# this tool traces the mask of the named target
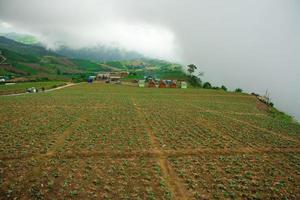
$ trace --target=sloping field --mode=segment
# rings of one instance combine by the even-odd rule
[[[47,93],[31,94],[22,96],[0,97],[0,199],[83,199],[222,199],[227,198],[250,199],[300,199],[300,126],[295,123],[272,117],[253,96],[211,90],[191,89],[154,89],[115,85],[96,84],[82,84]]]

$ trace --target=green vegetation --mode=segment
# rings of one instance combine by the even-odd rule
[[[3,85],[5,84],[0,85],[0,95],[9,94],[13,94],[22,93],[26,92],[26,89],[29,88],[34,87],[38,89],[45,88],[45,89],[49,89],[64,85],[66,83],[62,82],[55,81],[51,81],[49,82],[30,82],[18,83],[11,85]]]
[[[209,82],[205,82],[203,85],[203,88],[207,89],[211,89],[212,87],[210,83]]]
[[[61,56],[40,46],[25,45],[0,36],[0,49],[2,53],[7,59],[7,63],[11,64],[0,68],[0,76],[7,76],[11,78],[16,78],[21,77],[28,80],[34,80],[42,77],[46,77],[52,80],[62,80],[85,81],[89,75],[94,75],[101,71],[127,71],[136,74],[123,79],[126,80],[139,79],[150,75],[156,78],[163,79],[170,79],[185,80],[188,78],[185,72],[182,71],[182,66],[178,64],[155,59],[141,59],[131,60],[109,61],[97,63],[96,62],[80,59],[73,59]]]
[[[300,191],[299,162],[300,125],[284,114],[263,104],[252,95],[216,90],[190,88],[186,89],[158,89],[96,83],[91,84],[83,83],[71,87],[51,92],[20,96],[0,97],[0,160],[1,194],[4,199],[58,199],[69,199],[73,198],[84,199],[173,199],[177,198],[196,199],[298,199]]]
[[[240,93],[244,92],[243,91],[241,88],[237,88],[236,90],[235,88],[235,92]]]
[[[20,43],[32,45],[33,44],[38,44],[38,41],[34,36],[25,34],[13,33],[0,33],[0,36],[3,36],[10,39]]]

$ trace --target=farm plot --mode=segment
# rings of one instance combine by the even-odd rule
[[[267,115],[261,116],[250,115],[238,116],[234,114],[230,114],[231,117],[237,118],[242,121],[271,131],[277,132],[283,135],[284,136],[288,136],[288,137],[300,139],[300,126],[298,123],[291,121],[288,120],[275,118]]]
[[[117,199],[171,199],[171,194],[166,186],[165,182],[162,178],[160,168],[153,159],[145,158],[115,159],[104,159],[91,157],[83,159],[51,159],[39,166],[35,160],[31,160],[27,162],[17,162],[13,161],[1,162],[0,165],[3,170],[0,176],[3,176],[1,190],[1,196],[10,199],[17,197],[21,197],[25,199]],[[43,169],[39,176],[29,173],[32,167],[37,167]]]
[[[136,116],[135,110],[129,97],[125,97],[116,95],[115,99],[109,99],[110,105],[102,108],[96,109],[86,114],[87,118],[85,123],[79,125],[74,129],[72,134],[67,138],[65,143],[60,150],[64,152],[69,151],[123,151],[142,150],[149,149],[150,145],[150,141],[147,133],[144,128],[138,120]],[[104,96],[98,96],[101,101],[106,98],[110,98],[109,94],[108,97]]]
[[[246,154],[202,156],[179,158],[168,158],[177,173],[183,179],[188,190],[193,193],[194,199],[225,199],[223,198],[236,199],[299,199],[300,189],[300,180],[299,176],[300,172],[299,166],[300,158],[300,154],[269,154],[252,154],[244,155]]]
[[[34,199],[155,199],[248,198],[282,198],[295,199],[299,198],[299,164],[300,154],[298,129],[289,125],[270,128],[262,119],[267,119],[266,123],[272,123],[272,117],[264,110],[257,109],[256,101],[252,96],[210,90],[192,89],[183,90],[177,89],[153,89],[93,83],[94,84],[81,84],[48,93],[0,98],[0,199],[12,199],[17,198]]]
[[[70,110],[62,107],[40,106],[32,107],[21,103],[17,105],[11,105],[7,104],[6,107],[0,107],[0,153],[1,157],[20,157],[32,154],[45,153],[55,141],[57,137],[63,133],[77,118],[80,114],[75,110]]]
[[[28,88],[34,87],[38,89],[45,88],[45,89],[49,89],[65,85],[65,83],[63,82],[57,82],[53,81],[51,82],[33,82],[21,83],[17,83],[13,85],[0,85],[0,95],[11,94],[23,93],[27,91],[25,90]]]

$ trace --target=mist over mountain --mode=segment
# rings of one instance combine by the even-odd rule
[[[43,46],[35,45],[23,44],[25,43],[15,41],[15,40],[10,39],[3,36],[0,36],[0,48],[2,48],[22,54],[29,54],[38,56],[45,55],[55,55],[57,54],[53,51],[45,49]]]
[[[15,41],[25,44],[35,45],[39,44],[39,42],[36,37],[33,36],[33,35],[17,33],[13,32],[10,32],[6,33],[0,33],[0,36],[2,36]]]
[[[103,61],[124,60],[131,60],[145,58],[142,54],[132,51],[125,50],[117,47],[100,45],[90,47],[80,48],[72,48],[65,45],[59,45],[54,49],[48,49],[47,51],[45,44],[41,43],[35,36],[27,34],[16,33],[14,32],[10,32],[8,33],[0,33],[0,40],[1,46],[19,53],[31,53],[39,55],[52,54],[57,54],[71,58],[83,59],[88,60],[99,62]],[[32,52],[28,52],[29,48]]]
[[[136,52],[130,51],[128,51],[124,49],[109,47],[101,46],[81,48],[79,49],[73,49],[69,47],[65,46],[60,46],[59,48],[54,51],[58,53],[58,54],[69,57],[74,58],[90,60],[97,61],[104,61],[123,60],[127,60],[140,59],[146,57]]]

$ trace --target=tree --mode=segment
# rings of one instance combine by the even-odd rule
[[[240,93],[242,93],[243,90],[241,88],[237,88],[235,91],[235,92]]]
[[[227,87],[223,85],[221,87],[222,90],[227,91]]]
[[[211,89],[212,87],[210,83],[209,82],[205,82],[203,85],[203,88],[207,89]]]
[[[57,68],[57,75],[60,75],[61,73],[60,69]]]
[[[196,76],[193,75],[188,77],[188,81],[191,86],[197,87],[201,87],[202,86],[202,82],[200,78]]]
[[[189,69],[187,69],[190,74],[191,77],[194,72],[196,68],[197,69],[196,65],[194,64],[190,64],[186,67]]]

